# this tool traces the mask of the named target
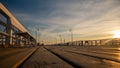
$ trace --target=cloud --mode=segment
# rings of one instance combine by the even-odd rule
[[[111,36],[110,31],[118,29],[120,29],[120,11],[120,4],[119,6],[120,1],[118,0],[73,0],[54,0],[50,1],[40,1],[44,3],[45,4],[40,4],[40,6],[38,2],[36,7],[35,4],[30,8],[27,8],[31,11],[29,13],[28,11],[22,12],[25,10],[21,11],[16,11],[14,14],[22,23],[25,27],[29,29],[30,32],[34,35],[35,35],[34,31],[37,31],[38,27],[39,29],[39,34],[42,36],[46,35],[48,37],[56,37],[56,35],[63,34],[69,35],[69,29],[71,29],[72,27],[76,39],[79,40],[77,37],[81,38],[83,37],[87,39],[87,38],[100,37],[102,38],[108,35],[110,38]]]

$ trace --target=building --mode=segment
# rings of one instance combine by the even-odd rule
[[[0,2],[0,47],[21,47],[28,46],[32,46],[36,44],[36,39],[25,29],[23,25],[19,24],[21,23],[8,11]]]

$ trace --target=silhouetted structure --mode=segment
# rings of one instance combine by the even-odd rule
[[[73,45],[86,46],[94,46],[107,45],[120,45],[120,38],[111,38],[109,39],[104,39],[90,40],[82,40],[70,42],[64,43],[67,45]]]
[[[30,46],[36,44],[36,39],[32,36],[30,34],[20,23],[6,8],[0,3],[0,47],[9,47],[14,46],[12,47],[18,46],[16,47],[26,46]]]

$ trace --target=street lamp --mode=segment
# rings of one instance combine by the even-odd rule
[[[36,31],[36,45],[37,43],[37,29]]]
[[[59,35],[60,39],[60,43],[62,44],[62,39],[61,35]]]
[[[40,42],[39,41],[38,38],[39,40],[38,36],[38,33],[39,29],[36,28],[36,43]]]
[[[39,31],[39,27],[38,30],[38,44],[39,42],[39,36],[40,38],[39,34],[40,36]]]
[[[68,30],[71,32],[71,41],[73,44],[73,33],[72,29]]]

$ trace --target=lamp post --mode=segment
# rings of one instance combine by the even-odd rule
[[[38,43],[39,43],[39,39],[40,35],[39,37],[40,34],[38,34],[38,38],[36,39],[38,39]],[[38,31],[39,33],[39,29],[38,27]]]
[[[38,38],[39,40],[38,36],[38,33],[39,29],[36,28],[36,45],[39,41]]]
[[[61,35],[59,35],[60,39],[60,43],[62,44],[62,39]]]
[[[71,42],[73,45],[73,33],[72,29],[68,30],[71,32]]]
[[[55,44],[58,44],[57,39],[55,36],[55,41],[56,39]]]
[[[36,46],[37,44],[37,29],[36,31]]]

